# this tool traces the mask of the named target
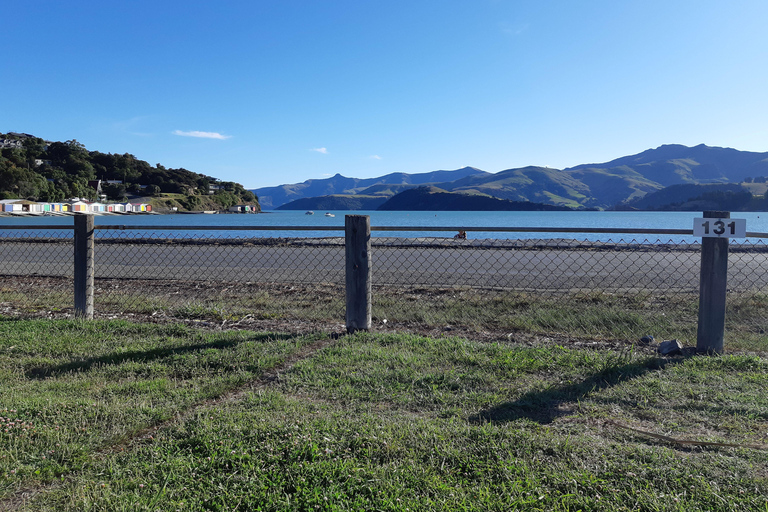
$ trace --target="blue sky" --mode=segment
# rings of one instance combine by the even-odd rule
[[[602,162],[664,144],[709,145],[768,152],[768,3],[764,0],[697,1],[653,0],[568,1],[458,0],[422,1],[223,0],[216,2],[161,0],[69,1],[25,0],[3,3],[0,30],[4,42],[0,68],[0,132],[26,132],[51,140],[75,139],[94,151],[132,154],[153,164],[184,168],[255,188],[341,174],[352,177],[373,177],[392,172],[418,172],[474,166],[490,172],[529,165],[563,168],[583,163]]]

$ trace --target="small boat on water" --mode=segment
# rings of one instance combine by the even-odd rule
[[[314,215],[314,211],[310,211],[312,210],[305,212],[305,215]]]
[[[329,212],[326,212],[325,215],[327,217],[335,217],[335,215]]]

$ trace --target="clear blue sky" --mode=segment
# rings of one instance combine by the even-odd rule
[[[26,132],[51,140],[77,140],[93,151],[132,154],[153,164],[185,168],[255,188],[330,176],[371,177],[398,171],[413,173],[472,166],[491,172],[529,165],[563,168],[583,163],[602,162],[669,143],[731,147],[742,150],[768,152],[768,3],[764,0],[601,0],[595,1],[421,0],[246,0],[197,1],[155,0],[21,0],[4,2],[0,12],[3,52],[0,58],[0,132]]]

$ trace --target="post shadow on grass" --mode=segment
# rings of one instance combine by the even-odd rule
[[[159,348],[143,351],[134,351],[108,354],[102,356],[84,359],[56,365],[42,365],[31,368],[26,371],[26,377],[30,379],[45,379],[72,372],[82,372],[90,370],[93,366],[108,365],[118,365],[128,361],[137,362],[147,362],[162,359],[170,356],[201,351],[209,349],[225,349],[239,345],[246,341],[271,340],[286,340],[293,337],[287,334],[264,334],[255,336],[246,340],[224,340],[201,344],[192,344],[166,348]]]
[[[587,394],[614,386],[641,376],[648,372],[664,368],[670,364],[682,362],[681,359],[672,360],[666,359],[648,359],[644,363],[640,362],[610,366],[580,382],[559,386],[553,386],[544,390],[530,391],[513,402],[507,402],[480,412],[470,417],[469,421],[473,423],[503,423],[523,419],[527,419],[542,424],[549,424],[559,417],[569,414],[569,410],[560,409],[561,404],[576,402],[584,398]]]

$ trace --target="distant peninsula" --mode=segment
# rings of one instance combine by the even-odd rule
[[[387,196],[345,195],[329,195],[327,196],[322,196],[299,199],[277,207],[276,210],[334,210],[339,211],[354,210],[376,210],[387,201]]]
[[[354,196],[334,195],[300,199],[281,206],[277,210],[368,210],[391,211],[568,211],[573,210],[568,207],[525,201],[512,201],[481,194],[459,193],[450,192],[431,186],[420,186],[398,193],[390,198],[371,196]]]

